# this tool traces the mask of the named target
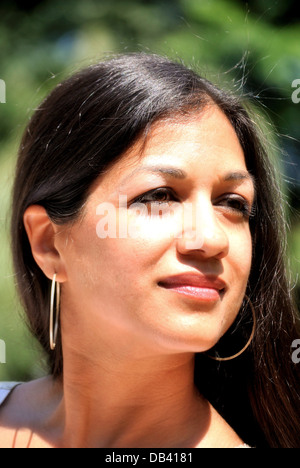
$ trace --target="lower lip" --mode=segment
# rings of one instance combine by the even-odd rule
[[[189,286],[177,286],[163,285],[159,285],[162,287],[185,296],[205,302],[214,302],[220,300],[222,292],[216,289],[212,288],[208,288]]]

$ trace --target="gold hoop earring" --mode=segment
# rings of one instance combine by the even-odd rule
[[[249,297],[245,296],[246,300],[247,299],[251,309],[253,317],[253,325],[251,334],[249,339],[244,347],[237,353],[231,356],[223,358],[209,355],[206,355],[210,358],[217,361],[227,361],[232,360],[236,358],[246,351],[247,347],[248,348],[252,341],[255,333],[257,321],[254,307]]]
[[[50,348],[53,352],[54,348],[55,350],[58,331],[59,320],[60,308],[60,284],[56,280],[57,275],[54,274],[52,282],[51,290],[50,307],[50,323],[49,328]],[[54,302],[55,304],[55,324],[54,321]]]

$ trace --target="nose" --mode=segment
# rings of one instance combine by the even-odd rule
[[[180,253],[186,255],[191,253],[194,251],[200,252],[203,258],[212,258],[212,257],[220,259],[225,257],[228,253],[229,249],[229,244],[228,233],[225,231],[218,218],[218,214],[215,210],[210,200],[203,199],[198,199],[196,204],[188,203],[184,204],[182,234],[178,239],[177,248]]]

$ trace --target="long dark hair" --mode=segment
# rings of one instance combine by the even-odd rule
[[[63,358],[60,336],[54,353],[49,350],[49,281],[34,261],[23,221],[24,212],[30,205],[39,204],[46,209],[50,219],[57,224],[70,223],[78,218],[88,196],[92,183],[118,159],[154,122],[166,117],[202,111],[208,103],[214,103],[225,113],[235,130],[243,149],[248,170],[255,177],[257,190],[256,215],[250,221],[253,244],[253,261],[246,294],[251,299],[256,311],[257,325],[253,343],[241,357],[226,363],[218,363],[203,355],[196,355],[195,381],[201,391],[246,441],[254,446],[295,447],[299,444],[300,425],[299,368],[292,360],[291,342],[300,336],[296,308],[292,300],[285,267],[285,225],[279,188],[272,168],[255,124],[239,98],[221,90],[182,64],[155,55],[141,54],[129,54],[115,57],[84,69],[57,86],[35,112],[24,134],[20,148],[13,193],[12,230],[13,257],[20,295],[32,330],[39,340],[48,355],[52,374],[57,377],[63,373]],[[243,343],[246,338],[246,324],[252,313],[246,310],[239,315],[238,340],[234,339],[230,329],[217,352],[225,356],[232,353],[232,343],[236,341]]]

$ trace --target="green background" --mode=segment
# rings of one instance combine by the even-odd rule
[[[21,380],[35,378],[47,372],[44,360],[37,345],[28,332],[16,295],[10,259],[9,233],[10,193],[18,147],[22,133],[30,116],[43,97],[59,82],[71,73],[112,53],[136,51],[153,52],[182,60],[216,83],[247,96],[255,105],[264,122],[264,130],[285,180],[284,197],[289,228],[288,247],[293,281],[299,304],[300,218],[300,144],[300,105],[292,102],[292,82],[300,77],[300,20],[295,1],[256,0],[245,2],[234,0],[89,0],[80,1],[58,0],[25,2],[16,1],[0,1],[0,78],[6,82],[6,103],[0,104],[0,285],[0,338],[6,342],[6,364],[0,364],[0,380]]]

